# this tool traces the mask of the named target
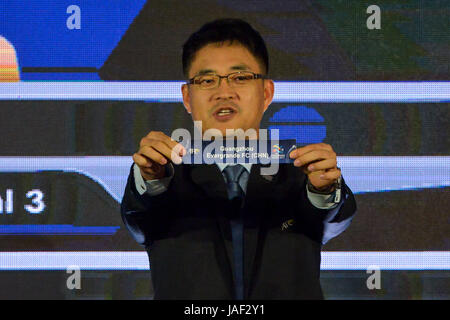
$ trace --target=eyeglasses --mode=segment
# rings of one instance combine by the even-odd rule
[[[198,85],[200,89],[211,89],[219,87],[221,82],[221,78],[226,78],[228,83],[232,87],[242,87],[248,85],[252,80],[259,79],[265,79],[266,76],[248,71],[241,71],[228,74],[229,75],[222,76],[215,74],[207,74],[194,76],[193,78],[189,79],[188,84]]]

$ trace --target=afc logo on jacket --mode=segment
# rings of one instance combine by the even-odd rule
[[[290,219],[282,223],[281,228],[282,231],[286,231],[289,228],[294,225],[295,222],[294,219]]]

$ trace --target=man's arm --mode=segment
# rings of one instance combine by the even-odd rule
[[[317,190],[308,183],[305,187],[307,199],[301,201],[301,212],[310,212],[312,216],[323,224],[323,232],[321,232],[322,243],[324,244],[344,231],[350,224],[354,214],[356,213],[356,204],[352,193],[341,177],[340,177],[336,186],[331,193],[323,192]],[[163,178],[144,181],[138,166],[134,165],[132,169],[135,189],[139,195],[152,198],[161,195],[168,190],[171,181],[174,175],[174,170],[173,166],[170,162],[166,167],[166,174]],[[137,238],[143,238],[146,234],[138,228],[138,223],[143,224],[145,219],[136,219],[140,217],[133,215],[124,215],[132,224],[128,227],[139,243],[143,243]],[[154,199],[147,200],[158,200],[159,196]],[[147,226],[144,230],[149,230],[149,226]]]
[[[326,243],[333,238],[339,235],[347,229],[356,213],[356,202],[353,194],[349,187],[345,183],[345,182],[341,175],[339,183],[339,188],[335,190],[331,196],[333,200],[334,205],[327,209],[328,211],[323,221],[323,229],[322,244]]]
[[[122,219],[127,228],[138,243],[145,246],[149,245],[160,233],[164,232],[169,221],[170,214],[174,202],[172,193],[167,190],[158,193],[151,196],[147,190],[141,195],[137,188],[143,186],[136,182],[136,178],[143,177],[136,173],[135,164],[131,168],[121,205],[121,213]]]
[[[134,163],[131,168],[121,205],[121,212],[122,218],[127,228],[138,243],[147,246],[160,234],[164,232],[167,228],[173,207],[176,203],[173,198],[173,194],[168,192],[170,180],[174,173],[173,167],[168,159],[177,163],[181,163],[181,157],[186,151],[183,146],[163,133],[159,132],[151,131],[148,135],[141,139],[139,150],[133,156]]]
[[[327,195],[314,193],[308,189],[306,180],[304,181],[303,186],[298,189],[300,193],[300,197],[298,197],[298,206],[295,210],[298,212],[297,217],[299,231],[323,244],[342,233],[350,224],[356,211],[356,203],[353,195],[350,189],[341,176],[340,190],[336,189],[331,193]],[[339,192],[337,199],[335,192]]]
[[[314,214],[308,218],[305,224],[312,222],[318,217],[323,218],[322,223],[323,230],[313,230],[310,234],[321,235],[321,242],[324,243],[343,232],[349,225],[356,210],[356,205],[354,197],[351,191],[346,185],[341,176],[341,171],[337,166],[337,156],[333,149],[329,144],[323,143],[317,143],[298,148],[290,152],[290,158],[295,159],[294,166],[300,167],[307,177],[308,186],[305,186],[308,202],[305,206],[310,204],[310,208],[302,208],[306,212]],[[310,193],[318,193],[323,195],[313,195]],[[332,199],[335,204],[330,204]],[[334,193],[333,197],[330,193]]]
[[[345,183],[341,175],[335,189],[331,194],[315,193],[309,190],[309,186],[306,187],[309,199],[315,207],[327,210],[327,211],[323,220],[323,227],[322,244],[326,243],[333,238],[336,237],[346,230],[350,224],[356,212],[356,202],[353,194],[350,189]]]
[[[160,194],[168,190],[169,185],[174,175],[174,168],[171,162],[165,167],[165,176],[159,179],[155,179],[149,180],[144,181],[144,178],[143,178],[139,168],[135,163],[133,171],[134,176],[136,189],[141,196],[146,193],[151,196],[155,196]]]

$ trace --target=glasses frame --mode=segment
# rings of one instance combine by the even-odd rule
[[[250,80],[265,79],[267,79],[267,76],[249,71],[239,71],[237,72],[229,73],[229,74],[222,76],[214,73],[208,74],[198,74],[191,78],[187,81],[187,84],[197,85],[200,89],[204,90],[208,90],[213,89],[220,87],[221,81],[224,78],[228,79],[227,80],[228,85],[233,86],[231,85],[230,84],[230,76],[238,74],[244,74],[242,73],[249,74],[253,74],[253,79]],[[200,84],[194,83],[195,78],[199,76],[206,76],[208,75],[212,75],[218,77],[219,79],[216,86],[208,88],[202,88]]]

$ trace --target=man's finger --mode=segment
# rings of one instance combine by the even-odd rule
[[[161,140],[157,140],[152,143],[151,147],[163,155],[168,159],[169,159],[176,164],[181,164],[182,160],[180,156],[181,148],[177,147],[177,143],[173,141],[171,142],[167,140],[163,141]],[[167,142],[174,146],[173,148],[167,145],[166,142]],[[173,150],[178,150],[178,154],[176,151]]]
[[[165,140],[166,141],[157,140],[152,144],[152,148],[164,155],[167,159],[169,159],[175,163],[177,164],[181,163],[181,159],[179,155],[177,155],[173,152],[173,148],[166,144],[169,141]]]
[[[149,160],[145,157],[139,154],[140,153],[137,153],[133,154],[133,159],[134,163],[136,163],[139,167],[144,168],[150,168],[152,165],[151,161]]]
[[[153,131],[147,136],[157,140],[159,140],[163,142],[171,149],[172,149],[180,142],[178,142],[165,134],[163,132],[157,131]],[[183,148],[184,148],[182,145],[180,146]]]
[[[170,137],[164,135],[161,139],[168,147],[178,155],[182,156],[186,154],[186,150],[182,144],[175,140],[174,140]]]
[[[294,165],[297,166],[303,166],[312,162],[315,162],[326,159],[331,159],[336,158],[336,154],[333,152],[326,150],[321,149],[319,150],[314,150],[299,157],[294,161]]]
[[[311,172],[321,170],[333,169],[336,168],[337,163],[336,159],[332,159],[334,158],[330,159],[327,159],[315,162],[309,165],[308,164],[307,170]]]
[[[159,152],[152,147],[150,146],[145,146],[141,148],[138,153],[153,161],[162,165],[163,165],[167,164],[167,160],[164,156],[164,155]]]
[[[170,138],[169,139],[164,141],[168,146],[171,150],[171,154],[169,158],[175,163],[178,164],[182,162],[181,157],[183,157],[187,152],[184,146],[180,143]]]
[[[332,169],[328,171],[324,172],[320,175],[320,179],[323,180],[334,180],[338,179],[341,175],[341,172],[339,168],[335,169]]]
[[[161,165],[137,153],[136,152],[133,156],[133,158],[134,162],[138,165],[141,171],[141,174],[145,174],[154,175],[161,171],[162,167]]]
[[[146,147],[152,147],[159,152],[176,163],[178,162],[181,163],[181,158],[179,159],[176,157],[182,157],[187,153],[186,150],[182,144],[166,136],[164,136],[159,139],[149,138],[148,136],[141,139],[140,144],[140,148]]]
[[[141,139],[140,145],[141,147],[145,145],[151,145],[154,141],[158,141],[158,140],[163,142],[171,149],[173,149],[177,144],[181,145],[177,147],[185,151],[185,148],[177,141],[168,136],[162,132],[160,131],[151,131],[151,132]]]
[[[133,154],[133,160],[139,167],[144,168],[149,168],[152,166],[152,162],[148,159],[142,155],[141,155],[137,153]]]
[[[333,151],[332,147],[330,145],[323,143],[319,143],[317,144],[312,144],[302,147],[296,149],[291,152],[289,156],[291,159],[297,158],[305,154],[314,150],[322,150]]]

